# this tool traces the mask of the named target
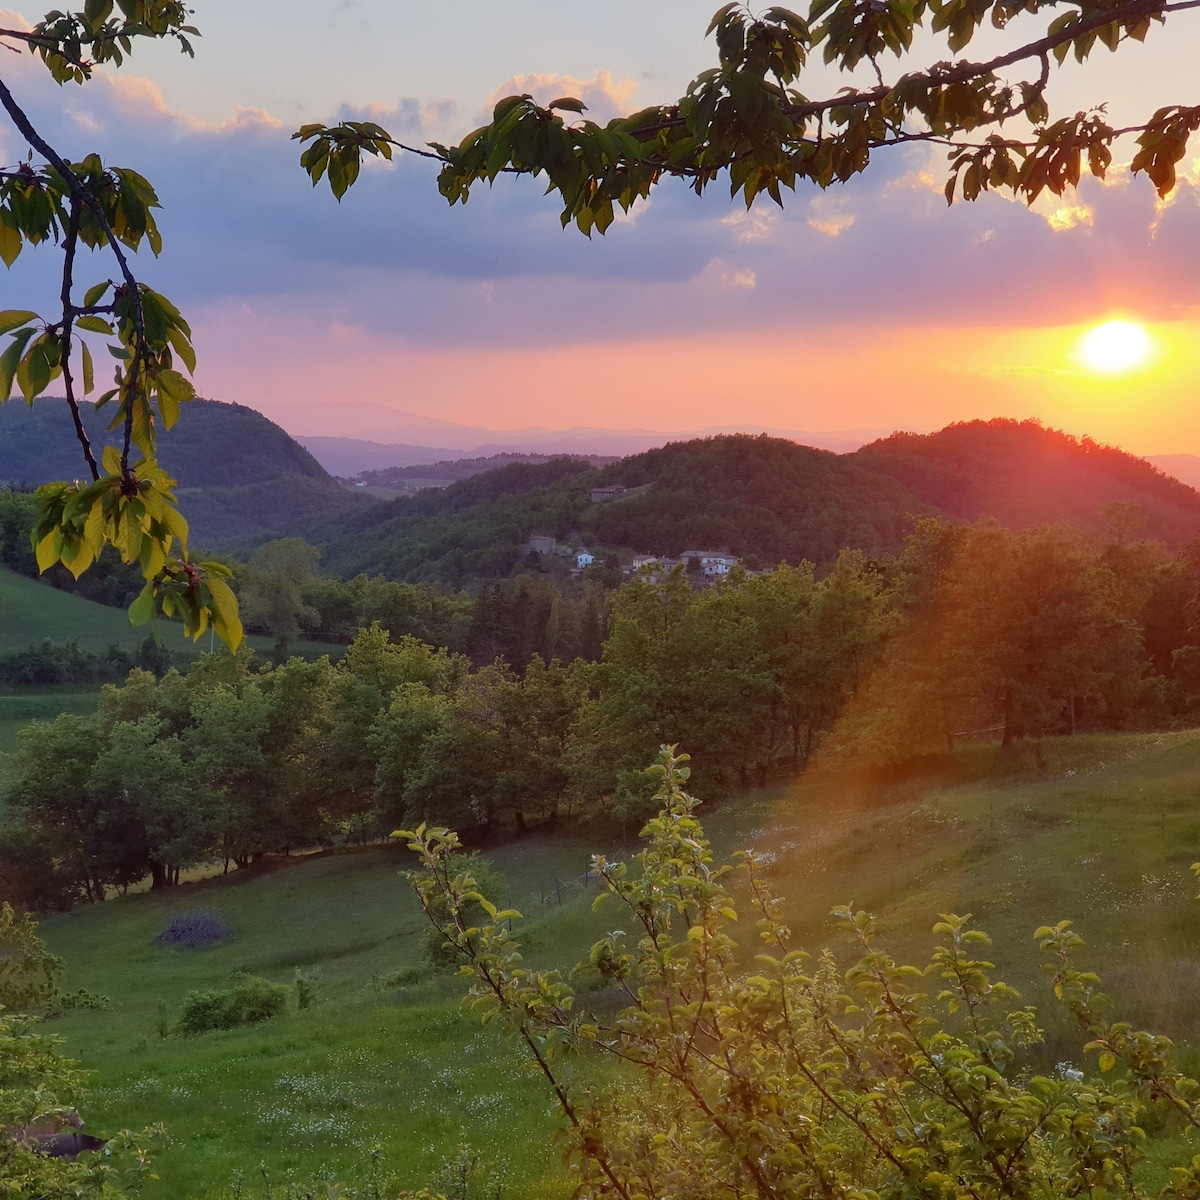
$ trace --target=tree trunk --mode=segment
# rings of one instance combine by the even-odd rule
[[[152,890],[159,890],[166,887],[168,882],[166,870],[163,866],[157,863],[151,863],[152,885]]]

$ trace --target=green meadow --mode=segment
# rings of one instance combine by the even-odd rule
[[[555,1123],[547,1096],[514,1048],[461,1009],[461,983],[424,965],[422,918],[398,874],[407,852],[382,847],[302,859],[161,892],[135,895],[46,921],[43,933],[68,964],[69,983],[107,994],[111,1010],[76,1013],[54,1022],[56,1030],[96,1076],[86,1116],[97,1131],[165,1125],[147,1200],[233,1195],[238,1177],[261,1184],[260,1166],[273,1181],[362,1181],[374,1169],[391,1186],[417,1187],[440,1177],[466,1144],[482,1172],[504,1179],[504,1196],[566,1197],[571,1189],[552,1139]],[[1048,740],[1006,756],[989,747],[964,751],[923,778],[891,786],[812,773],[788,784],[752,792],[703,816],[718,856],[749,845],[760,852],[800,945],[851,953],[827,914],[835,904],[851,901],[879,913],[886,946],[902,959],[923,963],[938,913],[969,912],[994,936],[994,957],[1009,979],[1042,1009],[1044,1066],[1081,1061],[1080,1043],[1058,1016],[1043,979],[1032,934],[1039,924],[1070,918],[1089,941],[1087,961],[1103,971],[1118,1010],[1180,1040],[1190,1062],[1200,1004],[1200,922],[1190,864],[1200,857],[1200,730],[1176,733]],[[600,933],[629,923],[612,907],[594,913],[582,877],[589,850],[622,853],[611,837],[582,830],[571,836],[535,836],[486,849],[509,900],[527,915],[518,929],[533,963],[567,965]],[[159,1036],[189,990],[225,985],[239,970],[290,983],[298,970],[316,974],[320,1003],[254,1028],[192,1037]],[[234,935],[208,950],[167,950],[154,940],[175,913],[201,907],[220,912]],[[1153,1139],[1149,1176],[1191,1151],[1165,1126]]]
[[[21,650],[48,640],[62,645],[73,641],[83,650],[102,655],[111,645],[132,652],[144,643],[149,629],[132,627],[124,610],[94,603],[0,567],[0,654]],[[99,687],[87,684],[46,687],[0,688],[0,754],[16,749],[18,731],[33,720],[52,719],[62,711],[83,715],[95,710]],[[174,661],[183,667],[209,648],[208,637],[197,644],[185,639],[177,626],[164,625],[159,632]],[[338,645],[298,640],[289,647],[292,654],[311,659],[327,654],[336,659],[343,649]],[[251,634],[246,641],[258,653],[269,659],[273,646],[270,638]]]

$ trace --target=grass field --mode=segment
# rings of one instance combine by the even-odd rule
[[[44,934],[69,965],[70,982],[109,994],[113,1010],[75,1014],[54,1024],[98,1078],[86,1116],[101,1131],[164,1122],[169,1132],[147,1200],[220,1196],[241,1169],[256,1179],[260,1161],[275,1179],[351,1179],[366,1172],[373,1146],[392,1185],[418,1187],[433,1178],[465,1138],[487,1168],[504,1174],[507,1196],[564,1197],[570,1192],[550,1138],[554,1124],[544,1092],[499,1036],[479,1029],[459,1008],[457,980],[428,974],[407,988],[378,989],[378,974],[421,965],[421,920],[397,874],[405,853],[383,848],[336,855],[156,894],[142,894],[45,922]],[[1042,1007],[1047,1065],[1081,1056],[1045,994],[1031,932],[1043,922],[1073,918],[1100,962],[1117,964],[1105,979],[1123,1011],[1185,1041],[1200,1040],[1200,924],[1189,867],[1200,855],[1200,730],[1166,735],[1063,739],[1004,758],[990,748],[967,752],[954,763],[958,784],[907,785],[888,794],[814,773],[786,786],[754,792],[707,815],[705,825],[720,853],[751,843],[765,854],[799,944],[847,950],[830,928],[829,908],[852,900],[881,914],[889,949],[918,963],[929,953],[929,929],[942,911],[971,912],[995,937],[995,956],[1015,984]],[[594,914],[580,885],[560,886],[580,874],[590,849],[613,850],[582,835],[517,841],[488,851],[513,900],[529,917],[521,934],[531,961],[567,964],[615,920],[611,912]],[[221,985],[240,969],[287,982],[297,969],[320,969],[321,1004],[255,1029],[184,1039],[158,1037],[159,1004],[172,1014],[188,989]],[[174,912],[200,906],[218,909],[234,931],[233,940],[212,949],[186,952],[162,949],[153,940]],[[1193,1151],[1165,1134],[1154,1142],[1152,1176]]]
[[[34,720],[52,720],[61,712],[84,715],[95,711],[99,693],[99,687],[61,687],[15,689],[8,692],[0,692],[0,753],[9,753],[16,749],[19,731]]]
[[[21,649],[47,640],[62,644],[74,641],[84,650],[100,654],[113,644],[127,651],[137,650],[149,633],[148,627],[133,628],[125,610],[98,604],[56,589],[46,584],[0,567],[0,653]],[[184,664],[210,648],[206,637],[198,645],[184,638],[179,627],[163,623],[160,633],[174,660]],[[311,659],[327,654],[334,659],[340,656],[343,647],[320,642],[296,640],[289,647],[291,654]],[[249,634],[247,641],[257,652],[269,658],[273,648],[272,638]]]

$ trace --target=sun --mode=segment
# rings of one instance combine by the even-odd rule
[[[1120,374],[1133,370],[1146,363],[1151,354],[1152,342],[1149,334],[1143,326],[1129,321],[1114,319],[1090,329],[1083,337],[1079,345],[1079,357],[1090,370],[1104,374]]]

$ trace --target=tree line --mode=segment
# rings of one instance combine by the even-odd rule
[[[187,672],[133,670],[122,685],[103,687],[96,717],[64,716],[28,727],[10,764],[7,804],[12,817],[0,853],[11,886],[48,907],[96,899],[147,878],[161,888],[203,861],[243,867],[259,857],[317,845],[371,840],[424,821],[485,834],[588,815],[638,823],[653,811],[656,782],[644,769],[661,743],[692,746],[692,768],[709,795],[722,796],[814,759],[854,769],[948,751],[964,738],[987,737],[1004,742],[1080,730],[1164,726],[1191,719],[1200,705],[1200,544],[1173,553],[1130,537],[1116,512],[1110,534],[1093,538],[1060,526],[1013,532],[992,524],[954,526],[939,520],[920,521],[900,556],[874,560],[848,550],[822,578],[808,564],[753,575],[738,568],[719,585],[695,590],[682,570],[637,576],[614,596],[598,660],[560,655],[540,617],[530,625],[540,644],[522,663],[498,637],[486,661],[391,628],[378,618],[360,630],[341,660],[258,662],[249,654],[205,656]],[[419,588],[366,580],[357,595],[399,602]],[[535,611],[527,596],[517,615]]]

